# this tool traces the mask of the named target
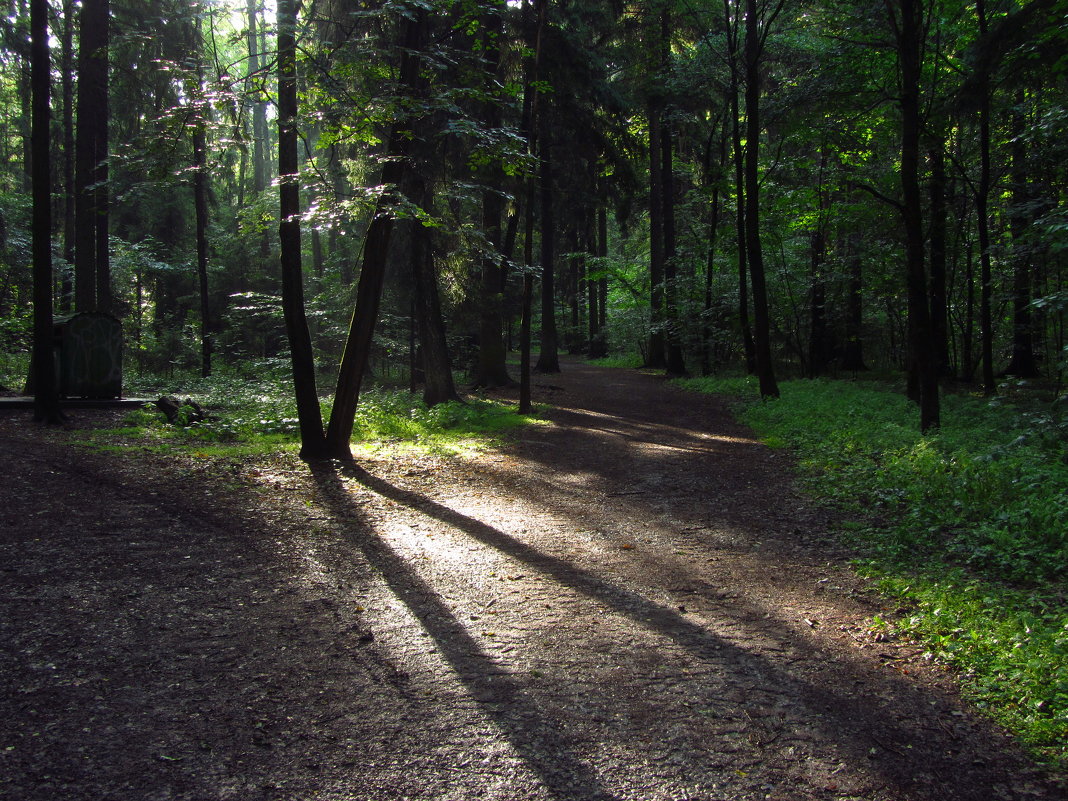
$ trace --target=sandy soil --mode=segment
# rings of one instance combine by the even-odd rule
[[[0,468],[5,476],[0,526],[0,799],[69,800],[612,799],[623,801],[801,799],[925,800],[1065,798],[1064,786],[1034,768],[1010,738],[959,701],[950,676],[906,642],[878,642],[868,623],[882,610],[828,532],[832,519],[793,490],[787,456],[763,447],[713,398],[682,393],[655,376],[569,364],[563,375],[539,378],[539,395],[554,404],[551,426],[528,428],[500,449],[465,458],[397,457],[309,467],[291,457],[251,461],[90,452],[77,446],[78,427],[110,424],[107,412],[79,412],[74,430],[41,430],[22,413],[0,416]]]

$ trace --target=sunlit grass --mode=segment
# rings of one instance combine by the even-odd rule
[[[163,414],[150,403],[126,415],[123,428],[94,432],[87,441],[100,448],[113,447],[112,439],[153,452],[196,452],[226,456],[251,456],[299,450],[299,422],[292,392],[284,378],[250,378],[225,374],[204,379],[190,378],[180,382],[181,390],[166,393],[180,401],[190,400],[202,406],[209,418],[192,421],[183,411],[176,424],[168,423]],[[403,390],[373,389],[362,393],[355,418],[351,447],[354,454],[411,453],[450,455],[469,453],[488,447],[517,427],[543,422],[535,416],[518,415],[511,405],[495,400],[479,398],[427,407],[419,397]],[[146,394],[161,394],[160,383],[139,388]],[[323,400],[323,421],[329,417],[329,402]]]
[[[859,568],[874,578],[884,593],[907,603],[913,610],[893,625],[926,646],[929,658],[954,666],[973,701],[1015,732],[1044,758],[1068,767],[1068,441],[1065,422],[1052,406],[1030,400],[1017,403],[962,396],[944,398],[942,430],[933,436],[920,436],[917,409],[896,391],[868,382],[824,381],[783,382],[781,401],[760,402],[749,379],[720,381],[702,379],[683,382],[688,387],[740,397],[741,416],[771,445],[790,447],[796,455],[804,482],[815,495],[849,513],[853,521],[843,533],[863,553]]]

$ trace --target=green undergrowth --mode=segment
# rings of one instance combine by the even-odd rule
[[[1058,405],[1008,393],[998,400],[948,395],[943,398],[942,429],[935,435],[919,435],[917,408],[889,386],[863,382],[833,381],[792,381],[781,384],[782,400],[760,402],[752,379],[682,381],[692,389],[730,394],[741,399],[741,417],[772,446],[788,447],[796,454],[805,484],[813,493],[850,514],[845,535],[863,555],[859,567],[908,611],[891,625],[924,645],[929,658],[956,668],[973,702],[1019,735],[1041,757],[1063,769],[1068,767],[1068,425]]]
[[[181,401],[192,400],[208,414],[207,419],[195,420],[194,407],[184,406],[173,424],[151,403],[126,415],[123,428],[94,433],[94,447],[117,447],[116,440],[161,452],[184,450],[200,455],[252,455],[299,449],[299,424],[291,389],[283,379],[250,380],[242,377],[225,375],[203,379],[188,379],[181,382],[182,390],[164,392]],[[427,407],[418,396],[402,390],[374,389],[362,393],[354,424],[352,448],[355,455],[394,449],[441,455],[452,455],[484,448],[514,428],[539,421],[534,417],[519,415],[514,408],[497,401],[479,398]],[[165,394],[160,387],[138,387],[145,396]],[[329,416],[329,402],[323,401],[323,421]]]
[[[641,368],[645,362],[640,354],[634,353],[632,354],[617,354],[604,357],[586,360],[588,363],[596,366],[616,368]]]

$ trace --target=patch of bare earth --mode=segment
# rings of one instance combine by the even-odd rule
[[[0,519],[0,798],[27,801],[51,799],[634,799],[863,799],[867,801],[1062,798],[1062,786],[1033,768],[1008,737],[959,702],[949,676],[923,661],[909,643],[875,642],[866,625],[876,606],[827,533],[828,517],[791,489],[787,458],[757,444],[716,399],[682,393],[655,377],[570,364],[538,391],[556,406],[551,427],[527,428],[508,446],[469,458],[397,458],[309,467],[292,458],[250,462],[101,454],[74,447],[77,432],[40,430],[21,416],[0,418],[0,465],[5,477]],[[107,415],[85,412],[79,425],[103,424]]]

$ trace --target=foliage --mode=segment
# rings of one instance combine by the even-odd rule
[[[857,521],[847,526],[850,538],[863,552],[862,568],[878,579],[883,590],[910,603],[914,611],[896,626],[925,643],[930,657],[958,668],[973,699],[1047,757],[1068,763],[1068,543],[1068,420],[1061,410],[1018,386],[1015,398],[993,402],[970,396],[949,396],[940,433],[923,438],[915,431],[910,404],[891,387],[871,382],[796,381],[785,383],[781,402],[759,403],[747,388],[742,417],[770,442],[785,444],[795,451],[804,480],[817,495],[839,506]],[[738,394],[737,380],[683,382],[692,388]]]

